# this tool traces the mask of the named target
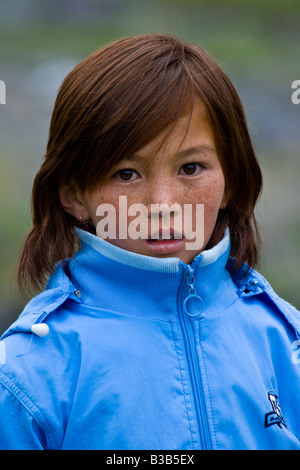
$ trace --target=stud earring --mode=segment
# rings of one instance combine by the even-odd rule
[[[88,221],[83,221],[83,217],[84,216],[80,215],[78,224],[79,228],[80,228],[93,234],[96,234],[96,230],[93,224],[92,219],[86,220]]]

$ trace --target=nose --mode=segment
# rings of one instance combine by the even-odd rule
[[[169,229],[170,224],[177,233],[182,233],[182,209],[177,198],[178,194],[175,183],[172,179],[161,178],[151,185],[149,185],[148,192],[148,204],[147,208],[148,214],[148,219],[151,224],[151,230],[153,234],[156,230]]]
[[[151,205],[165,205],[170,206],[176,203],[178,203],[176,195],[177,194],[176,187],[175,183],[172,178],[159,178],[149,184],[147,188],[147,208],[150,209]]]

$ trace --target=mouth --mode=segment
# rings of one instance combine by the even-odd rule
[[[173,236],[168,236],[170,237],[161,235],[157,237],[151,237],[147,240],[152,241],[168,241],[176,239],[179,239]]]
[[[184,243],[184,239],[183,235],[178,232],[175,232],[174,229],[170,229],[166,230],[159,230],[158,232],[151,234],[151,235],[146,242],[149,249],[153,254],[160,255],[166,255],[174,253],[180,249]]]
[[[180,233],[172,228],[167,228],[169,229],[160,229],[157,231],[153,233],[152,232],[150,236],[147,241],[163,241],[178,240],[183,239],[182,233]]]

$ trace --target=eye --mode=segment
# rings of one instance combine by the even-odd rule
[[[130,169],[121,169],[123,170],[119,170],[114,176],[124,181],[129,181],[134,180],[137,175],[137,174],[134,170]]]
[[[191,163],[189,163],[182,166],[180,170],[180,173],[188,176],[195,175],[199,174],[202,169],[204,168],[201,164],[193,162]]]

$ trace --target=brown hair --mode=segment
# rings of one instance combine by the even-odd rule
[[[225,209],[220,211],[214,233],[210,241],[211,247],[222,237],[225,227],[229,226],[231,237],[231,254],[235,259],[237,268],[244,262],[254,267],[258,260],[259,234],[255,220],[254,208],[262,187],[262,176],[250,139],[243,109],[238,94],[226,74],[202,48],[166,34],[150,34],[119,40],[92,54],[76,66],[63,81],[56,100],[50,126],[49,138],[44,162],[35,178],[32,195],[33,226],[25,241],[18,268],[18,280],[21,288],[30,285],[39,289],[43,287],[56,262],[72,256],[80,244],[72,228],[76,223],[76,219],[64,211],[59,200],[59,188],[62,183],[73,182],[81,191],[90,190],[102,181],[107,173],[117,162],[143,147],[168,126],[175,123],[198,96],[205,105],[212,125],[217,150],[224,174],[227,194],[229,201]]]

